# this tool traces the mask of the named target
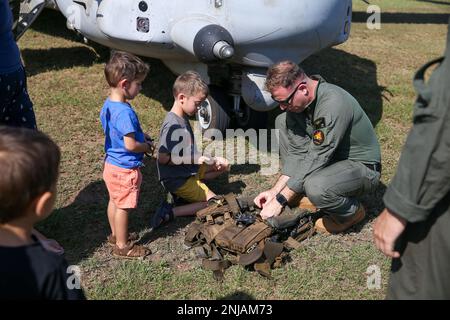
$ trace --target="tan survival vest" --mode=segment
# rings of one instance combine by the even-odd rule
[[[210,200],[207,207],[197,212],[195,221],[189,227],[185,237],[185,244],[196,252],[196,256],[203,258],[202,265],[205,269],[212,270],[215,280],[222,280],[225,270],[233,264],[238,264],[254,270],[266,277],[271,278],[271,269],[282,265],[289,250],[300,247],[300,242],[315,234],[314,222],[320,215],[316,213],[313,206],[308,204],[292,210],[287,207],[281,215],[263,221],[259,215],[260,210],[253,204],[253,198],[236,198],[232,193],[224,196],[219,196]]]

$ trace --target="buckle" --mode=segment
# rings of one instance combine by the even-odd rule
[[[363,163],[365,166],[374,171],[376,171],[380,173],[381,173],[381,163],[374,163],[370,164],[366,163]]]

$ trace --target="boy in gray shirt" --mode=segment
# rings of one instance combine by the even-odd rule
[[[229,171],[229,163],[226,159],[219,157],[214,158],[203,156],[196,150],[193,132],[187,117],[194,115],[197,110],[208,95],[208,87],[197,72],[187,71],[176,79],[173,87],[174,103],[171,111],[167,114],[160,131],[159,148],[157,165],[158,167],[159,179],[167,190],[188,202],[188,205],[173,208],[166,201],[159,207],[152,220],[152,227],[157,228],[164,222],[170,221],[176,216],[182,216],[191,215],[206,206],[207,201],[216,195],[201,181],[215,178],[225,172]]]

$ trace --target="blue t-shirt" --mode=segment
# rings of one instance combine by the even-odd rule
[[[130,133],[135,133],[135,140],[139,142],[145,142],[145,138],[136,113],[128,103],[116,102],[108,100],[107,98],[100,113],[100,118],[105,135],[105,147],[106,157],[105,161],[113,165],[129,169],[135,168],[141,166],[144,153],[137,153],[126,150],[124,143],[124,136]]]
[[[11,9],[10,9],[8,0],[0,0],[0,73],[5,74],[13,72],[17,70],[21,67],[21,63],[19,49],[14,39],[12,31],[12,26],[13,22]]]

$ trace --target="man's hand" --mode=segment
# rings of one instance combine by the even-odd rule
[[[373,234],[376,247],[384,254],[389,257],[394,258],[399,258],[401,253],[394,251],[395,242],[402,232],[404,231],[407,221],[392,212],[386,208],[375,221]]]
[[[282,211],[283,208],[281,204],[274,198],[273,198],[265,204],[260,214],[263,219],[267,219],[274,216],[278,216]]]
[[[266,203],[268,203],[273,199],[276,197],[276,193],[272,189],[260,193],[254,200],[255,205],[260,208],[262,208],[264,207]]]

